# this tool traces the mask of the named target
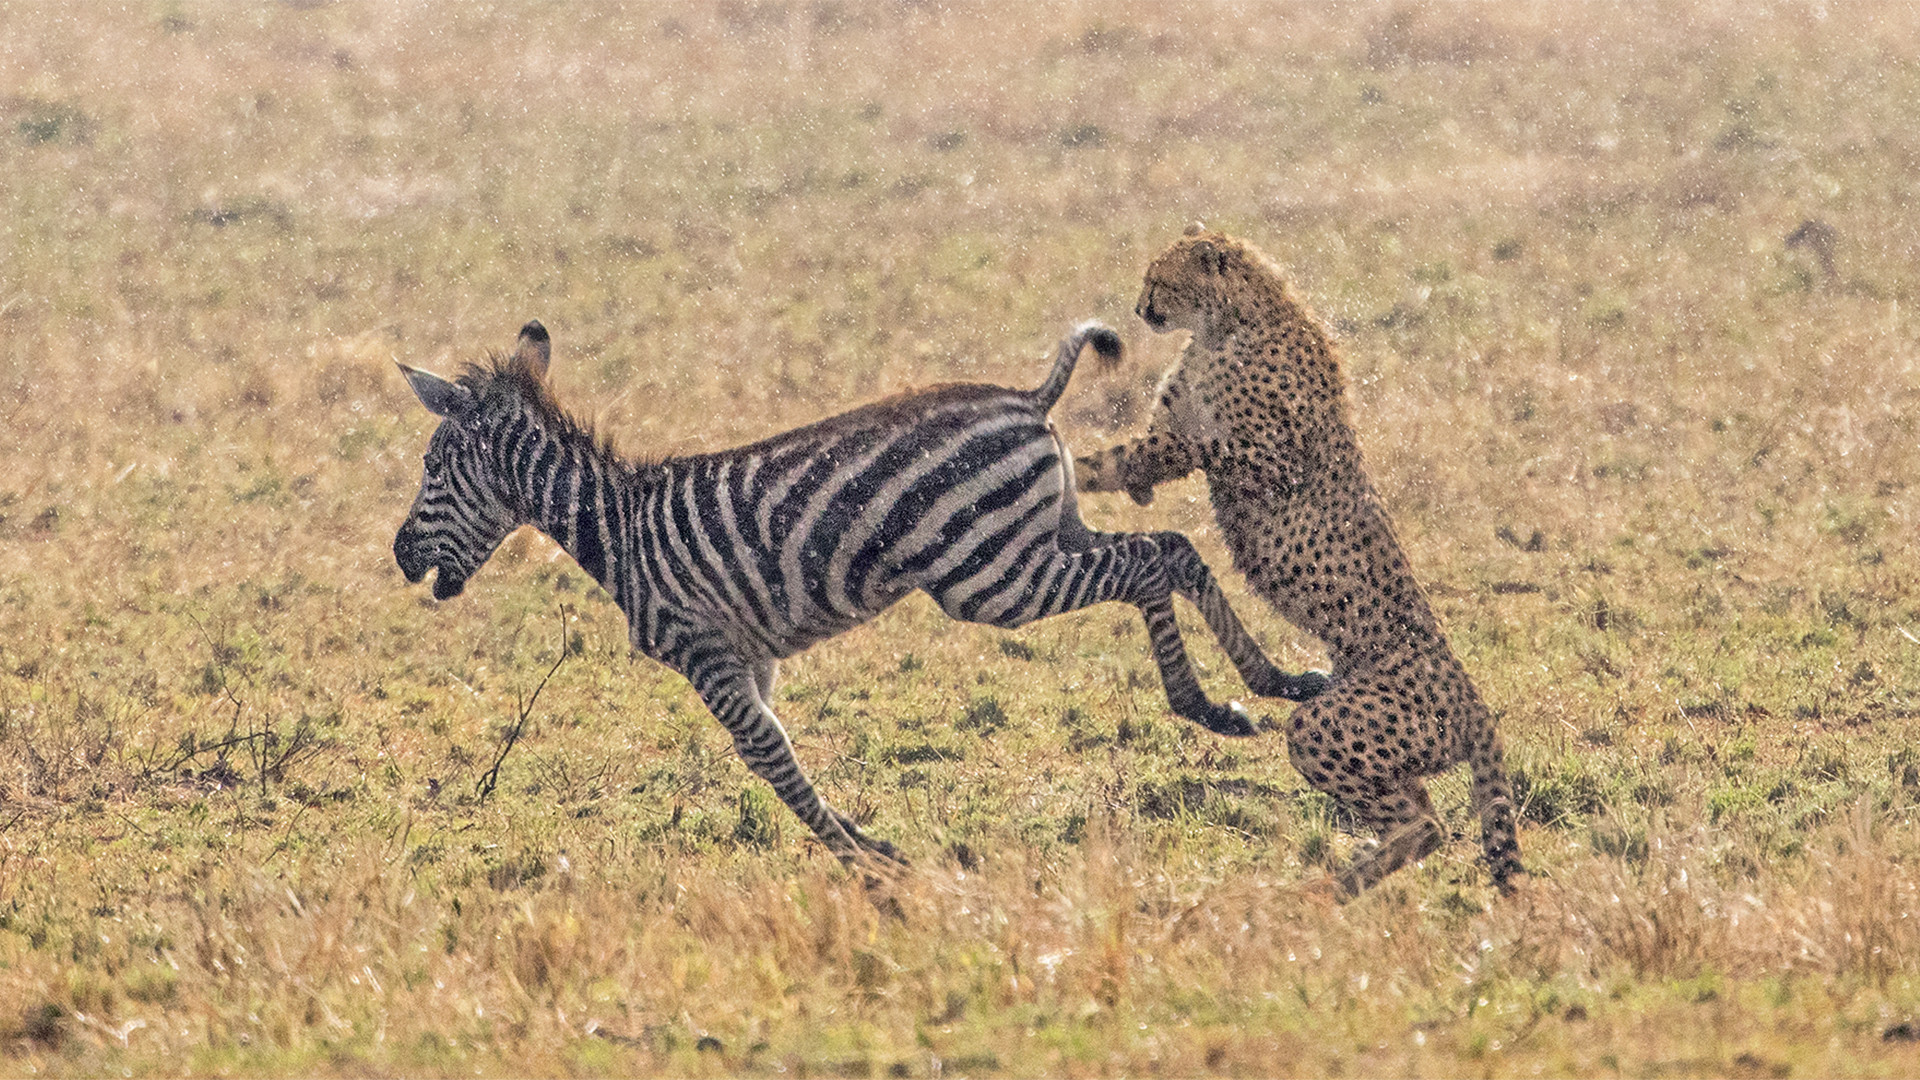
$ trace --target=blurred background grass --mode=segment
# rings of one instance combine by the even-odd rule
[[[0,8],[0,1016],[7,1071],[888,1073],[1913,1072],[1915,793],[1916,285],[1920,12],[1910,5],[839,4],[465,5],[9,4]],[[541,538],[520,535],[453,605],[406,591],[388,553],[429,427],[391,362],[451,372],[539,317],[555,333],[558,392],[632,452],[698,451],[742,442],[928,380],[1034,383],[1061,328],[1091,314],[1124,329],[1135,357],[1118,377],[1083,372],[1056,415],[1080,448],[1134,432],[1178,342],[1149,336],[1129,314],[1142,266],[1194,218],[1270,251],[1342,340],[1369,461],[1460,651],[1502,719],[1524,794],[1532,893],[1494,903],[1464,842],[1347,910],[1324,903],[1325,866],[1347,856],[1337,813],[1301,789],[1278,742],[1224,745],[1169,719],[1130,613],[1100,610],[1009,635],[950,623],[920,601],[792,663],[778,705],[823,789],[917,859],[899,920],[883,920],[751,780],[682,681],[627,654],[620,614]],[[1224,571],[1197,480],[1147,508],[1089,498],[1098,525],[1186,529]],[[1290,668],[1318,653],[1232,582],[1241,610]],[[487,801],[474,792],[522,708],[531,722]],[[1438,787],[1451,828],[1471,830],[1457,779]]]

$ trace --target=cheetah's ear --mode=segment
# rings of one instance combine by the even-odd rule
[[[1197,263],[1209,274],[1218,275],[1224,272],[1226,260],[1225,254],[1212,241],[1202,239],[1194,244],[1192,250]]]
[[[538,320],[528,321],[521,330],[514,355],[514,361],[529,367],[544,379],[550,363],[551,349],[550,335]]]
[[[1184,230],[1183,235],[1187,237],[1193,237],[1201,235],[1206,231],[1206,227],[1203,222],[1196,220],[1189,224]]]

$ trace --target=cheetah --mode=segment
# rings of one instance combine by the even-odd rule
[[[1196,225],[1150,264],[1135,312],[1156,332],[1188,329],[1192,339],[1164,380],[1145,436],[1077,461],[1081,491],[1124,491],[1142,505],[1152,501],[1154,486],[1202,469],[1208,479],[1213,509],[1237,569],[1284,617],[1325,642],[1333,664],[1331,686],[1298,706],[1286,726],[1290,760],[1311,786],[1334,797],[1380,837],[1337,877],[1342,900],[1356,896],[1405,864],[1435,851],[1444,839],[1423,779],[1468,760],[1490,875],[1505,892],[1522,873],[1502,743],[1489,710],[1451,649],[1362,461],[1340,361],[1322,325],[1289,290],[1277,265],[1251,244]]]

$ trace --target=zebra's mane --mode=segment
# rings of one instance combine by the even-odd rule
[[[544,429],[563,441],[587,445],[607,463],[631,469],[646,462],[630,461],[622,455],[609,436],[597,431],[593,422],[579,420],[558,403],[540,370],[520,357],[491,352],[486,362],[466,365],[457,382],[483,401],[495,395],[511,396],[540,417]]]

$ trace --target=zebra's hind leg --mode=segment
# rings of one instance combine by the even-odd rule
[[[769,659],[749,665],[723,646],[707,651],[694,650],[695,659],[685,672],[709,710],[732,735],[736,751],[751,771],[771,785],[776,794],[835,856],[847,864],[873,859],[893,864],[905,864],[894,845],[866,835],[852,819],[829,806],[818,794],[800,766],[783,727],[765,699],[775,680],[775,663]]]
[[[1208,699],[1195,674],[1175,617],[1171,596],[1167,594],[1159,598],[1145,598],[1133,601],[1142,613],[1151,647],[1170,706],[1176,714],[1218,734],[1231,737],[1249,737],[1260,730],[1244,707],[1234,700],[1221,704]]]
[[[1152,534],[1166,567],[1172,590],[1192,602],[1253,693],[1298,702],[1312,699],[1331,685],[1327,673],[1311,670],[1297,675],[1286,673],[1271,661],[1239,620],[1215,578],[1188,538],[1177,532],[1166,531]]]
[[[1046,545],[1044,552],[1009,574],[990,568],[968,575],[954,575],[922,586],[952,618],[1009,628],[1106,601],[1126,601],[1141,611],[1172,712],[1218,734],[1241,737],[1259,733],[1250,715],[1236,702],[1216,703],[1207,698],[1195,674],[1173,611],[1171,580],[1157,539],[1149,534],[1088,532],[1075,518],[1063,518],[1062,536],[1068,546]]]
[[[1088,528],[1079,514],[1073,459],[1057,432],[1053,436],[1068,474],[1054,539],[1063,556],[1074,557],[1101,550],[1140,551],[1138,540],[1149,540],[1154,547],[1169,589],[1193,603],[1250,689],[1257,695],[1300,701],[1311,699],[1331,685],[1327,674],[1315,670],[1293,676],[1276,666],[1244,628],[1205,562],[1185,535],[1170,531],[1151,534],[1102,533]],[[1184,652],[1176,625],[1168,623],[1173,628],[1171,641],[1153,630],[1159,616],[1149,615],[1148,620],[1158,658],[1165,646]]]

